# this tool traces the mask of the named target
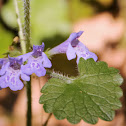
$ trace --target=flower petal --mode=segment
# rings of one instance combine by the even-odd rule
[[[96,54],[92,52],[88,52],[89,54],[90,55],[86,56],[86,59],[93,58],[95,62],[99,59],[98,58]]]
[[[23,55],[18,56],[17,58],[20,58],[18,59],[23,58],[23,62],[27,60],[31,55],[33,52],[28,52],[30,53],[27,53]]]
[[[14,78],[15,79],[15,83],[12,82],[12,83],[9,83],[9,87],[11,90],[13,90],[13,91],[21,90],[23,88],[24,85],[23,84],[19,78],[16,79],[16,78]],[[13,79],[13,78],[12,78]],[[13,80],[12,81],[13,81]]]
[[[43,62],[42,60],[43,64],[42,62],[43,66],[43,67],[50,68],[52,67],[52,63],[51,62],[48,58],[44,52],[42,54],[42,58]]]
[[[71,45],[72,44],[69,44],[66,52],[67,58],[69,60],[76,58],[76,53],[74,49]]]
[[[38,77],[45,76],[46,72],[46,69],[42,66],[41,65],[40,69],[36,70],[35,73]]]
[[[10,63],[9,62],[5,64],[5,66],[4,64],[0,70],[0,75],[6,74],[5,73],[6,71],[9,66]]]
[[[71,34],[68,39],[68,41],[72,42],[74,39],[78,38],[82,35],[83,31],[78,31],[80,32],[75,33],[77,32],[71,33]]]
[[[82,35],[83,31],[81,31],[79,32],[75,33],[77,32],[73,33],[72,32],[68,39],[59,45],[55,47],[48,51],[49,54],[52,55],[62,53],[66,53],[68,46],[71,42],[72,45],[72,43],[76,42],[76,39],[78,44],[78,42],[77,38],[78,38]],[[75,44],[76,44],[77,43],[75,43]]]
[[[1,88],[5,88],[8,87],[8,83],[6,83],[5,79],[6,75],[2,76],[0,78],[0,86]]]
[[[33,69],[31,68],[30,63],[27,64],[22,66],[21,68],[22,72],[28,75],[31,75],[33,73]]]
[[[30,77],[27,75],[23,73],[21,73],[21,79],[25,81],[30,81]]]
[[[79,41],[78,45],[81,49],[85,51],[89,51],[89,50],[83,43]]]
[[[45,76],[46,72],[46,70],[43,65],[42,62],[46,64],[45,65],[46,67],[50,67],[51,65],[50,64],[51,62],[50,61],[44,53],[44,58],[42,59],[41,57],[37,59],[33,57],[32,56],[30,60],[30,58],[28,59],[28,63],[25,65],[21,67],[22,72],[28,75],[32,75],[30,74],[35,73],[38,77],[43,76]]]

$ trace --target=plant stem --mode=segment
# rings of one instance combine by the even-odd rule
[[[31,105],[31,81],[29,81],[29,83],[28,81],[26,85],[27,95],[27,126],[31,126],[31,120],[32,116]]]
[[[18,4],[18,0],[14,0],[15,8],[17,17],[17,21],[19,29],[19,36],[21,44],[22,53],[25,54],[26,52],[26,45],[24,39],[23,30],[21,21],[20,16]]]
[[[30,46],[30,0],[24,0],[24,33],[26,44],[26,51],[29,52]]]
[[[72,83],[73,80],[74,82],[75,78],[73,77],[69,77],[59,73],[53,72],[47,70],[46,73],[48,75],[54,78],[55,78],[66,81],[68,83]]]
[[[29,52],[30,46],[30,0],[24,0],[24,33],[26,45],[26,52]],[[31,126],[32,111],[31,108],[31,80],[29,83],[28,81],[26,86],[27,90],[27,126]]]

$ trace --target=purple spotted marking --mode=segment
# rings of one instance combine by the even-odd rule
[[[12,84],[15,84],[16,80],[15,82],[15,77],[12,77],[11,80]]]
[[[82,57],[86,57],[86,55],[84,54],[82,54]]]
[[[35,67],[35,63],[33,62],[31,65],[31,67]]]
[[[39,69],[40,67],[40,66],[37,62],[36,68]]]
[[[8,75],[6,78],[6,82],[9,82],[10,77]]]

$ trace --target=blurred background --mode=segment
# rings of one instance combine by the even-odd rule
[[[124,83],[121,87],[123,91],[124,96],[120,99],[123,105],[121,109],[116,111],[116,115],[113,121],[109,122],[106,122],[99,119],[99,122],[95,126],[126,126],[126,85],[125,87],[126,79],[126,0],[31,0],[31,44],[40,45],[43,41],[45,44],[45,49],[52,48],[66,40],[69,36],[71,32],[77,32],[83,30],[84,32],[80,38],[79,37],[80,41],[84,43],[90,50],[98,55],[99,60],[107,62],[110,67],[114,67],[120,70],[120,72],[124,79]],[[0,126],[25,126],[26,122],[26,105],[27,101],[26,97],[25,88],[21,91],[13,92],[8,88],[0,90]],[[15,50],[15,45],[20,51],[20,43],[18,37],[18,28],[13,0],[0,0],[0,58],[2,58],[6,55],[2,55],[10,51]],[[50,115],[44,112],[41,105],[38,103],[40,95],[41,95],[40,90],[47,80],[48,77],[44,77],[38,78],[34,75],[32,75],[32,89],[32,104],[33,118],[32,120],[33,126],[42,126],[46,121],[49,117],[49,120],[47,126],[72,126],[66,119],[61,121],[56,120],[53,115]],[[77,76],[77,68],[75,60],[68,61],[65,54],[59,55],[54,56],[51,60],[53,65],[52,69],[56,71],[64,74],[70,76]],[[22,0],[19,0],[18,5],[19,3],[20,13],[21,19],[23,24],[23,7]],[[93,126],[82,121],[80,123],[74,126]],[[15,54],[19,53],[17,50]]]

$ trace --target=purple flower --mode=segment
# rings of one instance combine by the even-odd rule
[[[7,58],[3,58],[1,59],[0,60],[0,75],[2,75],[6,72],[4,71],[5,65],[8,61],[8,59]]]
[[[43,44],[39,46],[37,45],[38,46],[33,45],[33,51],[31,52],[31,56],[29,56],[27,64],[22,67],[22,70],[25,74],[30,75],[33,73],[35,73],[38,77],[43,76],[45,76],[46,72],[45,66],[47,68],[51,68],[52,65],[50,61],[44,52],[43,53],[44,47],[44,43],[41,43]]]
[[[0,71],[1,71],[0,74],[1,75],[0,80],[0,87],[3,88],[9,87],[10,89],[14,91],[21,90],[23,87],[24,86],[21,80],[20,79],[20,78],[25,81],[29,81],[30,79],[30,77],[22,72],[21,69],[23,65],[23,59],[21,58],[17,58],[19,57],[15,58],[9,57],[9,59],[7,63],[3,65]]]
[[[8,59],[5,58],[1,59],[0,60],[0,78],[2,74],[3,76],[4,73],[3,69],[5,65],[6,64]],[[0,91],[2,89],[0,85]]]
[[[77,33],[72,33],[68,39],[64,42],[50,50],[49,53],[51,55],[57,54],[60,53],[66,53],[68,61],[69,60],[76,58],[76,54],[77,56],[77,65],[79,62],[79,60],[81,57],[85,59],[85,60],[89,58],[93,58],[96,62],[98,58],[97,57],[95,53],[89,51],[87,47],[81,42],[77,39],[82,35],[83,31],[81,31]]]

